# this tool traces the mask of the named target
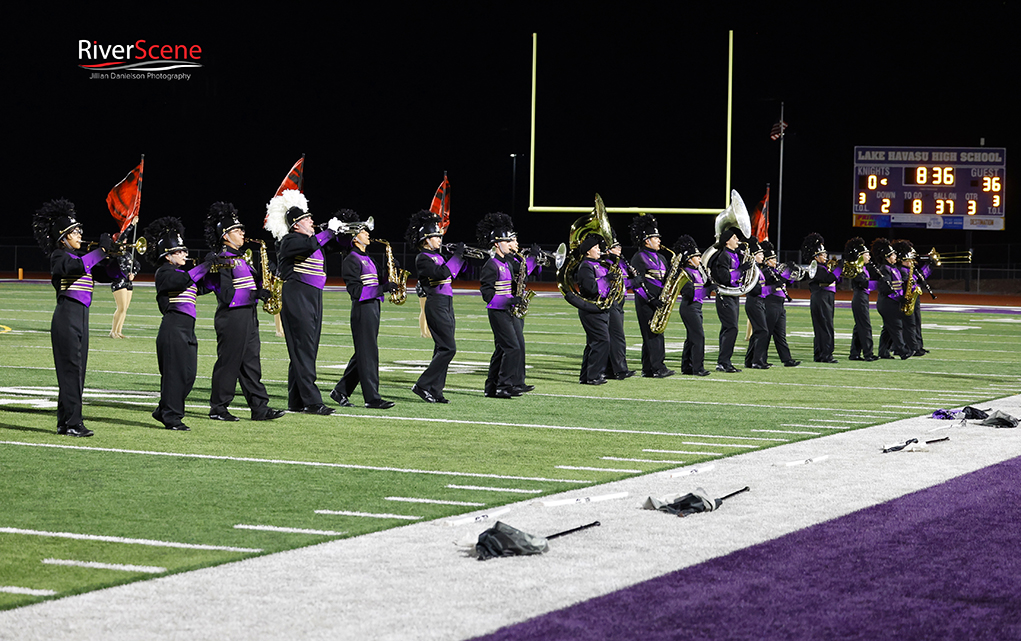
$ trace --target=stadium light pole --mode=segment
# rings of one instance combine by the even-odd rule
[[[512,170],[511,193],[511,203],[510,212],[512,217],[515,215],[515,204],[516,170],[517,158],[518,154],[512,153],[510,156],[512,160]]]

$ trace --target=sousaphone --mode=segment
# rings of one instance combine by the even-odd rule
[[[749,238],[751,234],[751,220],[744,202],[736,190],[731,190],[731,204],[718,215],[715,221],[715,228],[716,242],[705,251],[702,256],[702,263],[716,287],[718,295],[731,296],[742,296],[755,287],[759,279],[760,271],[752,256],[747,252],[747,244],[742,262],[751,261],[751,268],[745,272],[739,285],[735,287],[717,282],[712,276],[711,261],[717,259],[719,240],[723,232],[730,228],[737,228],[745,238]]]

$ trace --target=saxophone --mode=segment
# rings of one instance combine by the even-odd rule
[[[515,294],[520,298],[521,302],[511,306],[509,311],[515,318],[524,318],[527,314],[530,299],[536,295],[534,291],[526,288],[525,282],[527,275],[526,259],[522,254],[518,253],[512,254],[519,259],[520,263],[514,289]]]
[[[382,239],[371,239],[375,242],[382,244],[385,249],[387,273],[388,281],[396,285],[396,289],[390,292],[389,300],[392,304],[401,305],[405,303],[407,299],[407,282],[410,272],[403,269],[398,269],[395,261],[390,243]]]
[[[265,242],[259,238],[253,241],[260,244],[261,270],[263,287],[270,291],[270,296],[263,304],[264,311],[272,315],[276,315],[280,313],[282,308],[282,281],[273,273],[269,269],[268,255]]]
[[[690,280],[687,273],[681,265],[682,253],[673,253],[667,277],[663,284],[659,299],[663,304],[654,310],[654,314],[649,322],[651,332],[655,334],[662,334],[665,330],[678,296],[679,291],[686,281]]]
[[[921,293],[921,289],[917,284],[914,274],[914,263],[912,262],[909,268],[906,284],[904,300],[901,305],[901,311],[906,316],[911,316],[914,312],[915,306]]]

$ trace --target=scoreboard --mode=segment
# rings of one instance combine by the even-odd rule
[[[853,223],[855,227],[1004,230],[1004,201],[1006,158],[1006,148],[995,148],[855,146],[854,151],[854,178]]]

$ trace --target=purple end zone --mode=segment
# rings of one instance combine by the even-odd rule
[[[639,639],[646,641],[674,639],[1021,639],[1021,458],[1015,458],[932,487],[855,513],[500,630],[482,639],[578,640]],[[689,518],[713,518],[712,513]]]

